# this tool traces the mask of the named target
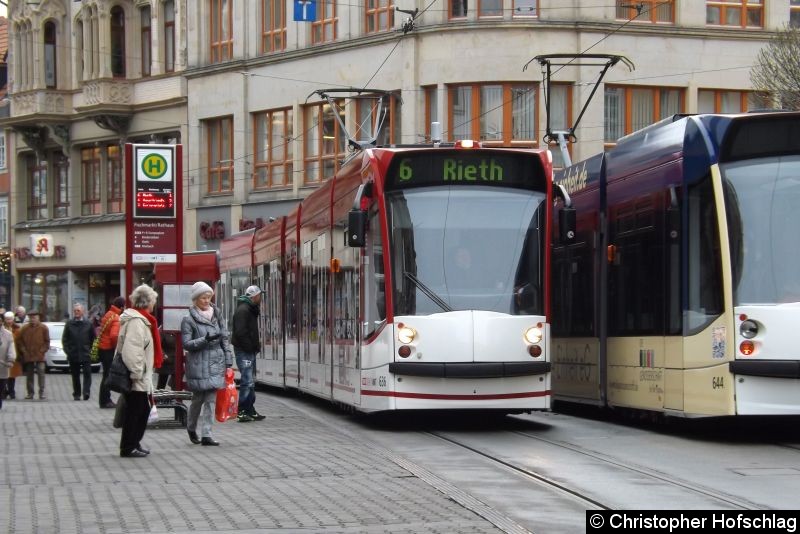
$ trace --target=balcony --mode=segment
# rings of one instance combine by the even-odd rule
[[[69,116],[72,112],[72,94],[68,92],[53,90],[36,90],[17,93],[9,95],[11,103],[11,109],[10,116],[16,119],[37,118],[41,118],[41,116]]]
[[[133,104],[133,86],[132,82],[120,80],[103,79],[89,81],[84,84],[82,93],[77,94],[74,102],[76,111],[113,110],[128,111]]]

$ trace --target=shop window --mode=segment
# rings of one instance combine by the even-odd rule
[[[20,272],[20,287],[21,305],[30,310],[39,310],[42,314],[41,321],[61,321],[68,317],[71,310],[67,292],[68,276],[66,272]]]
[[[254,143],[254,150],[255,168],[253,180],[253,188],[285,187],[292,185],[293,161],[293,112],[291,108],[253,114],[255,136]]]

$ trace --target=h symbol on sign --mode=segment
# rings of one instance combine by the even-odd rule
[[[152,158],[147,161],[148,169],[148,173],[156,174],[160,174],[162,171],[161,165],[162,161],[158,159]]]

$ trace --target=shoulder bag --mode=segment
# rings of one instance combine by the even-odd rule
[[[121,330],[116,349],[115,354],[110,367],[108,376],[106,380],[106,386],[111,390],[122,394],[126,394],[131,391],[132,383],[130,376],[130,372],[123,360],[121,351],[124,345],[125,333],[128,324],[127,322]]]
[[[104,322],[104,323],[99,334],[95,338],[93,342],[92,346],[90,350],[90,359],[92,363],[97,363],[99,360],[99,346],[100,340],[108,324],[112,320],[110,318]]]

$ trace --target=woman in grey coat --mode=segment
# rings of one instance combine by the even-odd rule
[[[189,309],[189,314],[183,318],[181,326],[182,344],[186,352],[185,365],[185,377],[187,388],[193,395],[188,414],[187,429],[191,442],[213,447],[220,444],[211,437],[211,431],[215,410],[216,392],[225,386],[225,369],[232,366],[233,354],[229,339],[229,335],[219,309],[210,302],[214,292],[209,285],[203,282],[197,282],[192,287],[191,293],[192,305]],[[197,432],[198,420],[201,426],[199,439]]]

